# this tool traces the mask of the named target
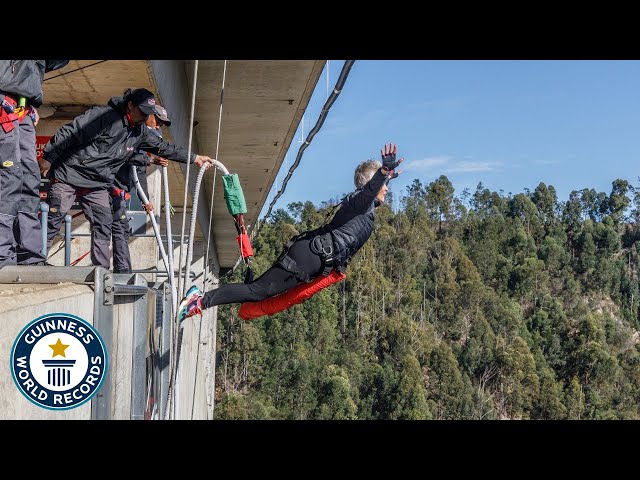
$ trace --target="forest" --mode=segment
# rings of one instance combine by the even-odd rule
[[[640,188],[617,178],[608,194],[588,188],[571,192],[566,201],[559,201],[554,186],[542,184],[517,194],[491,191],[480,183],[474,192],[466,189],[457,196],[453,184],[443,175],[428,184],[415,179],[402,196],[387,195],[387,203],[377,208],[374,234],[348,265],[346,280],[324,290],[302,304],[275,315],[247,322],[237,317],[238,304],[218,306],[215,419],[412,419],[640,419],[640,337],[638,276],[640,241]],[[322,225],[333,206],[341,200],[337,198],[317,206],[310,202],[295,202],[267,217],[254,241],[253,269],[256,277],[270,267],[292,235]],[[222,282],[242,282],[244,272],[240,267]]]

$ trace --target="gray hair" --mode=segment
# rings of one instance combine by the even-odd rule
[[[381,163],[376,160],[366,160],[359,164],[355,171],[354,176],[354,184],[357,189],[362,189],[365,185],[373,176],[377,170],[381,167]]]

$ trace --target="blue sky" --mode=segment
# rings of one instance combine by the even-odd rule
[[[490,190],[518,193],[527,188],[533,190],[541,182],[555,186],[560,200],[566,200],[572,190],[591,188],[610,194],[612,181],[621,177],[638,186],[640,151],[640,61],[574,60],[454,60],[361,60],[354,64],[343,90],[331,109],[323,126],[304,153],[300,164],[273,209],[284,208],[291,202],[308,200],[319,206],[322,201],[339,197],[353,190],[353,171],[359,162],[368,158],[379,158],[383,143],[392,142],[398,144],[398,154],[405,158],[403,173],[390,184],[395,196],[405,196],[407,187],[416,177],[425,185],[444,173],[450,180],[459,196],[466,186],[473,192],[480,181]],[[316,122],[327,96],[327,70],[326,66],[304,115],[304,137]],[[300,125],[278,177],[278,190],[299,149],[303,130]],[[329,61],[329,89],[333,88],[344,61]],[[262,219],[277,190],[274,185],[261,214]]]

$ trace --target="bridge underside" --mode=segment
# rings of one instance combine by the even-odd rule
[[[248,211],[245,217],[247,227],[255,224],[325,64],[325,60],[231,60],[226,63],[222,60],[205,60],[198,63],[192,149],[196,153],[216,157],[233,173],[238,173],[244,193]],[[105,104],[111,96],[121,95],[126,88],[145,87],[156,93],[159,102],[168,110],[172,125],[164,128],[164,139],[188,147],[194,71],[195,62],[179,60],[73,60],[63,69],[48,73],[43,84],[45,104],[41,110],[44,117],[37,128],[37,135],[52,135],[57,129],[91,106]],[[220,175],[209,169],[205,176],[199,199],[197,218],[196,238],[206,242],[208,238],[209,212],[212,212],[210,253],[221,268],[231,268],[239,258],[234,224],[226,208]],[[174,234],[179,233],[181,225],[181,212],[187,208],[187,229],[192,204],[191,191],[184,206],[185,168],[180,164],[171,161],[169,170],[170,196],[171,203],[178,213],[173,217],[172,228]],[[223,74],[225,81],[219,141],[218,130]],[[190,191],[194,185],[198,168],[190,168]],[[211,209],[212,188],[215,192]]]

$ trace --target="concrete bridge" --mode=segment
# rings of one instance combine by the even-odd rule
[[[6,267],[0,270],[0,350],[7,353],[22,329],[35,318],[54,312],[64,312],[83,318],[103,335],[111,362],[107,381],[89,403],[74,409],[60,411],[48,410],[30,402],[14,383],[7,365],[0,369],[0,419],[44,418],[121,419],[165,418],[170,363],[176,359],[170,347],[180,341],[181,349],[174,392],[175,400],[172,419],[211,418],[213,410],[216,308],[207,310],[201,320],[187,319],[178,338],[172,337],[166,274],[148,218],[133,203],[129,215],[139,235],[132,238],[130,245],[134,273],[114,275],[104,269],[92,267],[88,255],[74,267],[65,267],[62,237],[52,245],[49,261],[57,267]],[[325,65],[325,60],[230,60],[226,65],[218,160],[240,178],[248,210],[245,220],[250,233],[257,220]],[[126,88],[146,88],[156,93],[158,101],[167,109],[172,125],[163,127],[163,138],[188,148],[195,61],[185,60],[73,60],[63,69],[48,73],[43,84],[44,102],[36,132],[42,144],[60,127],[94,105],[105,105],[111,96],[120,96]],[[207,268],[207,290],[216,284],[220,270],[232,268],[240,260],[234,223],[227,210],[219,171],[214,189],[214,168],[206,172],[198,203],[192,280],[201,285],[203,273]],[[198,61],[192,151],[215,158],[224,63],[223,59]],[[182,213],[187,210],[187,235],[193,200],[190,191],[184,204],[185,164],[169,162],[170,201],[177,213],[171,218],[177,270]],[[71,260],[77,259],[90,249],[89,226],[82,213],[72,220]],[[161,214],[161,176],[158,166],[148,169],[149,200],[154,204],[162,235],[166,235]],[[198,168],[191,165],[189,191],[193,189]],[[203,264],[208,245],[208,265]]]

